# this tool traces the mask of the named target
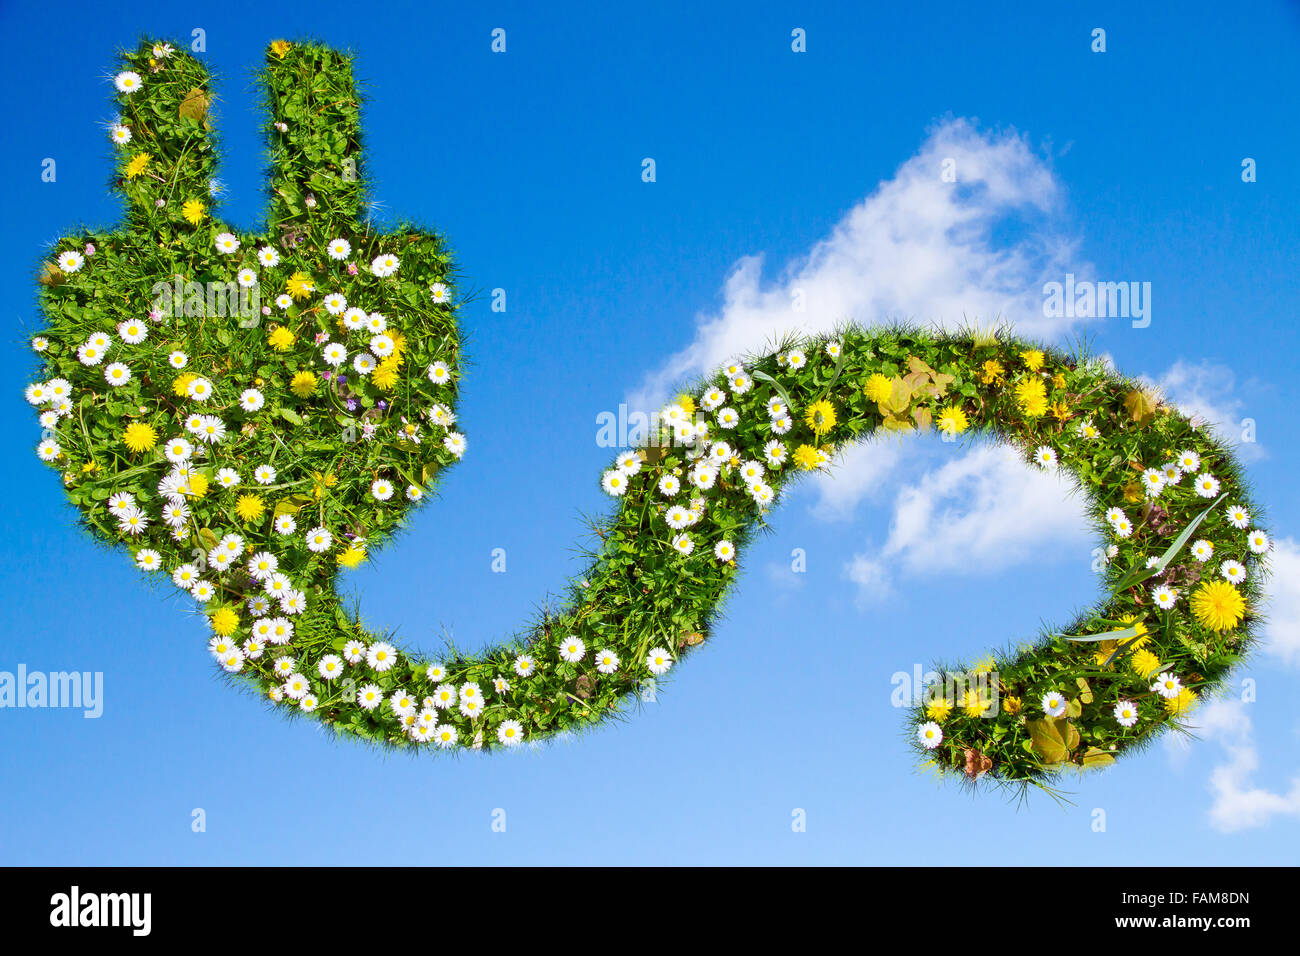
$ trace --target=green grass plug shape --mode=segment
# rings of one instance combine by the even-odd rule
[[[643,445],[623,451],[599,480],[618,508],[595,526],[590,568],[569,586],[566,603],[505,643],[478,655],[419,661],[345,613],[335,592],[338,571],[366,562],[468,447],[455,418],[461,369],[452,260],[441,237],[410,230],[377,234],[363,217],[359,106],[349,57],[320,44],[276,42],[269,47],[264,75],[272,166],[265,231],[253,236],[221,224],[209,203],[214,165],[208,74],[192,56],[164,44],[143,44],[115,76],[120,119],[109,132],[118,154],[114,185],[130,204],[123,226],[62,239],[40,275],[44,330],[32,342],[44,367],[26,393],[45,430],[36,452],[58,472],[88,531],[128,550],[136,567],[187,591],[204,618],[216,666],[289,712],[309,714],[344,735],[407,749],[507,748],[620,716],[709,634],[744,550],[792,481],[826,466],[840,448],[875,434],[936,433],[955,443],[990,438],[1020,448],[1028,467],[1063,470],[1084,494],[1099,534],[1104,600],[1071,623],[967,666],[937,668],[938,679],[909,705],[906,732],[924,763],[962,779],[1048,787],[1061,769],[1101,766],[1173,725],[1219,684],[1248,646],[1269,545],[1230,451],[1206,430],[1099,360],[1017,341],[1003,330],[958,332],[843,327],[831,335],[795,339],[718,371],[663,406]],[[791,689],[774,660],[772,686],[800,698],[790,715],[812,735],[845,734],[817,716],[818,693],[888,693],[886,681],[846,669],[840,688]]]

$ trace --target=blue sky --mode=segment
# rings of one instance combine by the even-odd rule
[[[51,28],[46,10],[0,8],[0,49],[17,84],[3,109],[8,148],[0,152],[0,306],[6,326],[0,428],[10,446],[0,461],[11,507],[0,510],[0,669],[103,671],[105,714],[0,709],[0,862],[85,864],[392,863],[1288,863],[1300,847],[1300,720],[1290,702],[1300,666],[1300,566],[1294,428],[1300,134],[1294,116],[1300,11],[1280,2],[1226,18],[1219,4],[1186,2],[1174,16],[1107,3],[1085,9],[828,4],[809,14],[790,4],[389,5],[328,11],[290,3],[91,6]],[[111,223],[120,211],[107,190],[112,52],[143,34],[183,38],[205,29],[208,61],[221,81],[222,178],[234,223],[250,229],[260,218],[261,169],[251,72],[269,39],[310,34],[355,50],[368,91],[367,159],[381,213],[408,215],[448,233],[469,286],[486,293],[462,312],[473,363],[460,411],[471,450],[397,545],[350,578],[368,620],[399,628],[407,643],[435,650],[443,626],[464,646],[483,646],[513,631],[574,572],[580,512],[606,508],[594,480],[614,452],[596,445],[596,415],[641,401],[782,329],[900,316],[948,321],[997,313],[1052,343],[1084,332],[1122,368],[1159,382],[1173,399],[1235,433],[1251,418],[1256,438],[1241,449],[1278,544],[1275,606],[1265,645],[1237,676],[1255,681],[1257,701],[1209,704],[1197,742],[1155,748],[1072,786],[1074,806],[971,795],[918,777],[902,742],[903,712],[891,705],[891,675],[1016,640],[1098,598],[1090,540],[1063,494],[991,451],[926,444],[867,448],[789,497],[770,536],[748,552],[745,573],[712,640],[627,724],[505,757],[409,760],[336,743],[305,722],[286,722],[215,680],[203,626],[180,600],[151,590],[125,559],[78,534],[56,478],[29,453],[39,433],[20,392],[32,373],[33,267],[52,241],[81,222]],[[1064,275],[1152,283],[1152,324],[1139,330],[1124,318],[1070,324],[1041,316],[1042,281]],[[954,158],[960,188],[939,192],[933,182],[944,158]],[[792,289],[813,294],[806,314],[788,310]],[[506,289],[507,312],[490,312],[487,292]],[[506,548],[507,573],[490,572],[492,549]],[[807,552],[807,573],[790,573],[791,549]],[[507,53],[489,51],[494,27],[507,30]],[[807,53],[791,51],[792,29],[807,30]],[[657,182],[641,182],[643,158],[656,160]],[[40,181],[44,158],[57,160],[57,181]],[[1095,27],[1106,29],[1106,52],[1090,51]],[[206,811],[207,832],[191,832],[193,809]],[[1257,182],[1242,182],[1244,158],[1257,161]]]

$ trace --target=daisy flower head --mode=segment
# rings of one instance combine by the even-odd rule
[[[120,123],[114,123],[110,128],[110,139],[114,145],[121,146],[127,145],[131,141],[132,135],[130,129],[126,126]]]
[[[797,371],[803,368],[807,363],[807,358],[805,353],[801,350],[793,350],[786,354],[786,366],[793,371]]]
[[[498,729],[498,739],[500,743],[506,746],[515,746],[522,742],[523,738],[523,730],[522,726],[518,721],[512,720],[507,720],[502,722]]]
[[[716,559],[721,562],[729,562],[735,559],[736,550],[733,544],[729,540],[723,539],[716,543],[714,549],[714,554]]]
[[[1051,717],[1059,717],[1065,714],[1067,707],[1067,702],[1064,695],[1056,691],[1051,691],[1043,696],[1041,700],[1041,707],[1044,713]]]
[[[1256,529],[1249,532],[1247,536],[1247,544],[1251,552],[1257,554],[1262,554],[1268,551],[1270,546],[1269,538],[1267,534],[1261,530]]]
[[[118,324],[117,329],[119,335],[126,344],[140,344],[147,338],[148,328],[146,324],[138,320],[127,320]]]
[[[1200,563],[1204,563],[1212,557],[1214,553],[1214,547],[1212,543],[1204,539],[1199,539],[1192,544],[1190,551],[1195,560]]]
[[[1125,700],[1121,700],[1116,705],[1113,712],[1115,719],[1120,726],[1127,728],[1134,726],[1137,722],[1138,716],[1136,705],[1129,701]]]
[[[701,398],[701,406],[703,410],[711,412],[722,406],[726,399],[727,393],[716,387],[711,387],[706,390]],[[679,406],[669,406],[673,408],[679,408]]]
[[[352,365],[355,371],[360,375],[364,377],[370,374],[375,368],[377,364],[376,358],[368,353],[360,353],[354,359]]]
[[[683,556],[689,556],[694,550],[694,543],[689,534],[681,533],[673,537],[670,545]]]
[[[350,664],[357,664],[364,660],[366,652],[366,647],[364,643],[358,640],[353,639],[346,642],[343,651],[343,659]]]
[[[1158,468],[1147,468],[1142,475],[1142,483],[1148,498],[1153,498],[1158,496],[1164,488],[1166,483],[1166,477],[1164,471]]]
[[[583,641],[575,636],[570,636],[560,644],[560,657],[567,662],[574,663],[580,662],[583,658],[585,653],[585,645]]]
[[[1204,498],[1211,498],[1218,494],[1220,486],[1219,480],[1207,472],[1197,475],[1194,485],[1195,489],[1197,495]]]
[[[1246,571],[1244,567],[1240,562],[1233,560],[1227,560],[1222,563],[1220,567],[1220,573],[1224,579],[1233,585],[1240,585],[1246,578]]]
[[[735,429],[741,420],[739,414],[735,409],[728,407],[724,407],[718,411],[716,418],[718,426],[727,430]]]
[[[118,92],[129,95],[139,90],[143,86],[143,81],[139,74],[133,71],[122,71],[117,74],[114,79],[114,85]]]
[[[336,655],[330,654],[322,657],[318,663],[318,672],[322,679],[329,681],[337,679],[344,671],[343,659]]]
[[[1151,691],[1167,699],[1176,698],[1182,689],[1180,678],[1167,672],[1159,677],[1151,687]]]
[[[257,256],[259,263],[263,266],[268,268],[277,266],[281,260],[278,251],[274,248],[270,246],[264,246],[258,250]]]
[[[938,747],[943,739],[943,732],[939,724],[932,721],[921,724],[918,728],[917,734],[919,742],[928,750],[932,750]]]
[[[390,499],[394,492],[394,488],[391,482],[381,478],[373,481],[370,487],[370,493],[377,501],[386,501]]]
[[[1075,431],[1078,436],[1086,440],[1096,440],[1100,435],[1100,429],[1094,424],[1090,418],[1085,418],[1076,425]]]
[[[1058,463],[1058,459],[1056,451],[1048,446],[1039,446],[1034,453],[1034,461],[1041,467],[1049,470],[1055,468]]]
[[[601,486],[605,493],[615,497],[623,495],[629,486],[626,473],[618,469],[611,469],[606,471],[602,477]]]
[[[324,362],[332,367],[337,367],[343,364],[347,358],[347,351],[346,347],[339,343],[328,343],[322,351],[322,358]]]
[[[359,706],[368,711],[374,710],[382,701],[382,690],[378,685],[372,684],[367,684],[360,688],[357,693],[357,702]]]
[[[269,464],[264,464],[257,467],[254,471],[254,480],[258,483],[264,485],[272,484],[276,480],[277,472],[275,468]]]
[[[753,380],[743,373],[738,373],[730,378],[729,382],[732,390],[737,395],[742,395],[748,392],[753,386]]]
[[[240,245],[240,241],[232,233],[224,232],[217,235],[214,241],[217,252],[228,255],[236,252]]]
[[[1157,606],[1165,611],[1171,609],[1176,605],[1178,597],[1178,590],[1167,585],[1160,585],[1155,587],[1151,591],[1151,595],[1152,599]]]
[[[187,365],[188,357],[185,352],[177,350],[170,353],[168,357],[168,361],[172,368],[177,369],[182,369]]]
[[[273,525],[276,532],[281,535],[285,535],[292,534],[296,529],[296,519],[290,514],[285,513],[276,516]]]
[[[1227,508],[1225,513],[1228,521],[1233,527],[1239,530],[1243,530],[1249,527],[1250,519],[1250,514],[1245,508],[1239,505],[1232,505]]]
[[[604,649],[595,654],[595,662],[597,671],[603,674],[610,674],[614,673],[618,670],[619,662],[619,658],[614,652],[609,649]]]
[[[326,295],[322,301],[328,313],[332,315],[340,315],[347,307],[347,299],[340,293],[335,292]]]
[[[155,571],[160,569],[162,561],[161,556],[157,551],[150,549],[141,549],[135,553],[135,561],[137,568],[143,571],[150,572]]]
[[[1179,452],[1175,457],[1175,462],[1180,469],[1186,473],[1192,473],[1199,470],[1201,463],[1201,458],[1197,452],[1189,450],[1185,450]]]
[[[265,406],[265,398],[263,393],[259,390],[255,388],[249,388],[242,391],[239,397],[240,408],[247,413],[255,413]]]
[[[466,451],[467,445],[466,440],[462,434],[458,432],[450,432],[444,437],[443,442],[444,447],[452,454],[458,458],[462,457]]]
[[[332,534],[328,530],[323,527],[317,527],[308,531],[305,537],[307,548],[314,553],[322,553],[329,550],[333,542]]]
[[[348,240],[341,238],[334,238],[327,245],[327,253],[334,261],[342,261],[347,259],[351,255],[352,248]]]
[[[626,475],[630,477],[636,475],[641,469],[642,465],[642,461],[639,455],[634,451],[629,451],[619,455],[616,459],[616,467]]]
[[[381,254],[371,261],[371,271],[376,277],[385,278],[394,275],[398,270],[400,266],[400,261],[397,256],[390,254]]]
[[[648,652],[645,661],[645,665],[650,672],[657,676],[664,674],[670,669],[673,663],[673,659],[667,650],[662,647],[655,647]]]
[[[437,305],[445,305],[450,304],[451,298],[451,294],[450,290],[444,283],[438,282],[434,282],[429,287],[431,300]]]
[[[243,288],[250,288],[258,283],[257,274],[253,269],[245,267],[237,272],[236,277],[236,281],[239,286]]]
[[[367,650],[366,661],[371,669],[379,673],[385,672],[393,667],[397,662],[397,655],[396,648],[385,642],[376,642]]]
[[[443,361],[436,361],[427,367],[427,377],[434,385],[441,385],[449,383],[451,379],[451,372],[449,366]]]
[[[535,659],[529,655],[519,655],[515,660],[513,664],[513,669],[516,674],[521,677],[528,677],[535,671],[536,667]]]

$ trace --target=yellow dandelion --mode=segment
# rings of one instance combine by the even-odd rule
[[[192,199],[185,202],[182,208],[182,213],[184,218],[193,225],[197,225],[202,221],[206,214],[206,208],[203,202],[196,199]]]
[[[1171,715],[1179,715],[1193,708],[1198,700],[1198,695],[1188,687],[1182,687],[1175,698],[1166,698],[1162,701],[1166,711]]]
[[[833,428],[837,422],[837,417],[833,404],[825,398],[810,405],[805,412],[805,422],[815,435],[819,439]]]
[[[155,429],[146,423],[138,422],[133,422],[126,427],[123,436],[123,442],[132,453],[139,453],[152,449],[157,443],[158,435]]]
[[[675,399],[675,403],[685,412],[687,416],[693,416],[696,409],[696,405],[694,399],[686,393],[682,393]]]
[[[233,633],[239,625],[239,618],[237,612],[229,607],[219,607],[210,615],[210,624],[213,631],[219,636],[227,636]]]
[[[1057,401],[1050,406],[1050,411],[1053,417],[1062,422],[1066,421],[1073,417],[1073,413],[1063,401]]]
[[[393,343],[393,350],[389,358],[400,366],[404,358],[404,353],[407,346],[407,340],[404,334],[398,330],[390,329],[388,334]]]
[[[283,58],[290,49],[291,45],[288,41],[282,40],[275,40],[270,45],[270,51],[278,58]]]
[[[173,384],[173,391],[176,396],[181,397],[186,397],[188,393],[187,391],[189,384],[198,376],[192,373],[183,373],[174,379]]]
[[[382,390],[389,390],[398,382],[399,368],[398,364],[391,356],[379,363],[371,374],[371,381],[374,386]]]
[[[206,493],[209,487],[209,482],[206,476],[199,474],[195,474],[190,478],[186,487],[183,491],[192,497],[197,498],[203,497]]]
[[[295,340],[294,334],[291,330],[284,326],[278,325],[271,329],[268,338],[268,342],[275,351],[280,352],[285,352],[292,346]]]
[[[961,705],[963,711],[966,716],[972,718],[977,718],[983,715],[989,704],[989,699],[981,694],[976,690],[969,690],[964,693]]]
[[[1015,393],[1022,412],[1027,417],[1034,418],[1042,416],[1047,410],[1046,388],[1044,383],[1039,377],[1035,376],[1023,379],[1015,385]]]
[[[1245,600],[1237,589],[1226,581],[1216,580],[1202,583],[1191,596],[1190,607],[1197,622],[1217,632],[1229,630],[1237,626],[1244,616],[1245,610]]]
[[[938,418],[937,427],[942,432],[955,435],[964,432],[967,428],[969,423],[966,414],[959,406],[951,405],[941,409]]]
[[[1130,659],[1130,665],[1133,671],[1143,678],[1147,678],[1162,666],[1160,659],[1148,650],[1138,650]]]
[[[356,567],[366,559],[366,554],[365,549],[354,544],[339,553],[336,558],[338,564],[343,567],[351,569]]]
[[[315,289],[314,280],[308,275],[302,272],[296,272],[286,281],[286,291],[296,300],[308,299]]]
[[[926,716],[931,720],[940,723],[947,719],[953,708],[953,704],[945,697],[936,697],[925,709]]]
[[[1002,707],[1005,713],[1013,716],[1021,712],[1023,704],[1021,697],[1010,696],[1002,699]]]
[[[124,173],[127,179],[132,180],[138,177],[143,173],[151,159],[150,153],[140,153],[133,157],[125,166]]]
[[[1004,378],[1004,368],[1000,362],[996,360],[987,360],[983,363],[980,375],[980,379],[983,384],[988,385],[995,384],[999,385],[1003,384]]]
[[[793,454],[793,460],[799,467],[805,470],[811,470],[825,463],[827,457],[824,452],[812,446],[805,444],[800,446]]]
[[[294,394],[301,398],[307,398],[315,392],[317,385],[317,377],[315,373],[310,371],[302,371],[295,374],[291,380],[290,387]]]
[[[1021,352],[1020,356],[1025,365],[1030,371],[1035,372],[1039,371],[1042,367],[1044,362],[1044,353],[1040,350],[1034,349]]]
[[[1054,374],[1051,381],[1054,388],[1059,389],[1065,388],[1067,383],[1064,373],[1059,371]]]
[[[260,497],[250,494],[243,494],[237,499],[235,510],[238,517],[245,522],[252,522],[261,518],[265,511],[265,504]]]
[[[880,373],[876,373],[870,376],[864,387],[864,392],[867,398],[873,401],[880,402],[887,400],[892,395],[893,385],[892,380]]]

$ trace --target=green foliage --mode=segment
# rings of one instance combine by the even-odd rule
[[[1036,467],[1060,466],[1075,479],[1108,546],[1100,562],[1106,597],[1065,629],[941,676],[981,675],[988,693],[913,709],[907,723],[917,750],[944,773],[1041,784],[1050,770],[1099,766],[1140,745],[1218,685],[1249,644],[1263,553],[1228,507],[1250,508],[1239,468],[1226,448],[1199,427],[1096,360],[1030,345],[1003,333],[844,328],[832,335],[794,340],[709,377],[669,404],[645,447],[625,452],[601,480],[619,508],[591,525],[590,565],[558,608],[545,608],[525,631],[480,655],[447,648],[439,661],[416,660],[346,612],[335,593],[338,571],[380,548],[465,445],[454,424],[461,362],[452,259],[441,237],[411,228],[380,235],[359,215],[363,197],[359,102],[347,57],[317,44],[276,44],[264,70],[272,164],[266,227],[253,236],[219,224],[208,187],[214,160],[209,79],[193,57],[146,44],[125,59],[141,82],[118,96],[124,130],[115,186],[130,203],[124,227],[66,237],[40,275],[46,328],[35,343],[45,368],[29,396],[47,430],[38,452],[57,469],[89,532],[128,548],[139,567],[162,576],[190,564],[209,596],[186,580],[213,628],[214,653],[230,672],[285,707],[308,711],[344,735],[383,745],[506,746],[618,717],[708,636],[748,542],[792,483],[865,435],[933,428],[1011,443]],[[1227,558],[1241,563],[1243,611],[1229,625],[1188,607]],[[1211,504],[1190,473],[1149,493],[1145,469],[1171,467],[1186,452],[1222,486]],[[253,313],[228,310],[230,289],[257,289],[262,303]],[[294,625],[285,642],[259,637],[267,620]],[[1183,690],[1166,698],[1152,689],[1153,679],[1176,674]],[[1192,531],[1215,545],[1213,560],[1193,557]],[[1177,589],[1173,607],[1157,606],[1157,587]],[[1136,708],[1131,726],[1114,716],[1121,700]],[[933,721],[942,730],[923,745],[915,731]],[[1046,398],[1047,411],[1025,398],[1027,381]],[[1045,713],[1049,694],[1069,698],[1057,713]],[[277,573],[302,607],[271,587]],[[203,437],[210,418],[221,419],[221,437]],[[256,567],[263,554],[275,558],[275,575]],[[107,378],[116,363],[129,370],[126,382]]]

